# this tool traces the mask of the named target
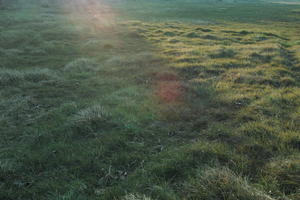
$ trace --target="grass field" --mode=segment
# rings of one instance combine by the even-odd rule
[[[127,200],[300,200],[300,25],[300,5],[287,1],[283,3],[238,1],[234,3],[190,0],[185,1],[173,0],[125,0],[121,1],[111,0],[42,0],[15,0],[0,7],[0,200],[84,200],[88,199]]]

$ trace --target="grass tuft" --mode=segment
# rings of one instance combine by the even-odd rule
[[[0,69],[0,85],[5,86],[17,85],[26,82],[26,81],[35,83],[45,81],[51,80],[55,80],[59,77],[50,70],[48,69],[44,68],[42,69],[35,69],[23,71],[19,70],[9,69]]]
[[[125,200],[151,200],[151,198],[145,196],[145,195],[132,194],[128,194],[122,199]]]
[[[23,74],[25,80],[28,81],[36,83],[37,82],[50,80],[54,80],[58,78],[56,74],[55,74],[50,70],[45,68],[43,69],[36,69],[28,71],[24,71],[26,72]]]
[[[17,70],[3,69],[1,69],[0,74],[0,85],[3,86],[9,86],[15,84],[16,84],[23,81],[24,79],[23,74]]]
[[[201,36],[195,32],[188,32],[190,33],[186,33],[185,36],[189,38],[198,38]]]
[[[224,48],[219,49],[215,54],[210,54],[210,57],[213,58],[231,58],[235,56],[236,54],[236,52],[232,49]]]
[[[300,182],[300,161],[297,157],[293,159],[285,159],[281,160],[281,159],[273,161],[267,165],[266,170],[267,174],[272,178],[276,180],[280,189],[284,194],[289,195],[293,193],[297,193],[299,192]]]
[[[185,183],[185,187],[188,192],[187,195],[187,199],[210,200],[222,199],[233,200],[239,199],[248,200],[274,200],[270,197],[252,186],[244,179],[237,175],[233,172],[227,168],[208,168],[198,173],[195,178],[192,178],[189,182]]]
[[[85,58],[80,58],[73,61],[72,61],[65,66],[63,70],[67,72],[75,72],[79,73],[86,72],[91,72],[96,71],[98,66],[99,66],[93,59]]]
[[[73,118],[71,122],[72,126],[73,129],[78,133],[86,134],[93,133],[98,131],[100,132],[107,128],[111,128],[113,125],[112,121],[112,117],[110,113],[106,111],[103,107],[99,105],[96,105],[82,110],[77,113]]]

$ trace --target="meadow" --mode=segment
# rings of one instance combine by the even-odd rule
[[[15,0],[0,6],[0,200],[85,200],[89,199],[122,200],[300,200],[300,195],[300,22],[300,5],[291,2],[247,1],[226,2],[198,0],[138,0],[73,0]]]

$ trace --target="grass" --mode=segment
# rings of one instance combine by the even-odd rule
[[[69,71],[81,73],[86,72],[92,72],[97,70],[97,63],[90,59],[84,58],[80,58],[75,60],[69,63],[64,67],[64,71]]]
[[[185,186],[187,191],[189,191],[190,196],[186,197],[189,199],[216,199],[220,198],[220,196],[224,199],[262,199],[269,200],[274,199],[255,188],[254,188],[249,185],[246,180],[236,175],[228,169],[224,168],[209,168],[201,171],[196,177],[188,182],[188,185]]]
[[[300,101],[299,97],[300,63],[297,5],[261,2],[215,3],[200,3],[196,1],[97,1],[44,1],[40,3],[35,0],[5,5],[0,12],[0,135],[0,199],[74,199],[175,200],[179,199],[266,200],[299,200],[300,143],[299,128]]]

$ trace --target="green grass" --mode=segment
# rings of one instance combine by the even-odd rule
[[[298,5],[257,2],[221,3],[192,1],[105,1],[90,3],[86,1],[33,1],[22,1],[1,7],[0,18],[0,183],[0,199],[81,200],[85,199],[164,200],[190,199],[211,200],[219,199],[226,200],[297,200],[300,196],[300,126],[300,97],[299,86],[300,76],[299,25]]]

